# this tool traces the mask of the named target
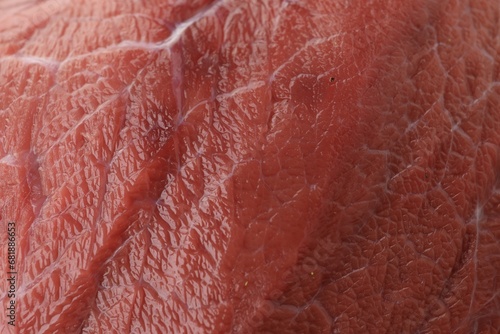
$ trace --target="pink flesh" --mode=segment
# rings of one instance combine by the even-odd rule
[[[8,326],[5,311],[0,318],[0,333],[451,333],[494,333],[500,326],[500,41],[498,1],[379,0],[147,1],[56,0],[19,2],[0,0],[0,217],[3,232],[10,220],[18,225],[17,327]],[[7,234],[0,236],[0,258],[7,259]],[[1,279],[2,305],[7,305],[7,280]],[[7,260],[1,260],[0,273],[7,273]]]

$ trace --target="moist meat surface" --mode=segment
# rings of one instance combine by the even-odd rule
[[[378,0],[146,1],[51,0],[19,2],[0,0],[0,215],[2,232],[12,220],[17,226],[16,328],[9,326],[4,311],[0,323],[1,333],[472,333],[491,333],[500,327],[500,140],[499,1]],[[7,233],[0,236],[0,273],[7,273]],[[8,291],[8,281],[1,279],[0,291]],[[1,292],[2,308],[11,300]]]

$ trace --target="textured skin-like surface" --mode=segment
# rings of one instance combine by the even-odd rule
[[[77,1],[51,0],[22,2],[0,1],[0,199],[2,231],[9,220],[18,222],[18,255],[17,328],[20,333],[426,333],[494,333],[500,326],[500,218],[499,163],[500,132],[499,1],[411,1],[396,0],[250,1]],[[7,259],[6,233],[0,240],[0,258]],[[16,332],[2,315],[1,333]],[[7,281],[1,280],[0,291],[7,291]],[[0,272],[6,272],[6,261],[1,260]],[[6,293],[2,293],[2,306],[9,302]]]

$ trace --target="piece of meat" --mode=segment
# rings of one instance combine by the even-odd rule
[[[0,333],[495,333],[500,327],[500,166],[499,1],[389,0],[135,1],[66,0],[22,1],[0,0],[0,213],[3,232],[11,221],[17,224],[16,328],[9,325],[5,310],[0,323]],[[0,237],[0,272],[7,278],[7,232]],[[0,280],[2,308],[9,303],[7,279]]]

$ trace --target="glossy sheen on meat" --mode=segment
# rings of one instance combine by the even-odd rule
[[[18,225],[18,279],[16,328],[9,327],[4,313],[0,318],[1,333],[345,333],[494,333],[500,326],[500,76],[499,1],[382,0],[142,1],[55,0],[15,2],[0,0],[0,211],[2,232],[11,220]],[[0,259],[7,259],[7,233],[0,237]],[[7,305],[7,280],[1,279],[2,307]],[[7,261],[1,260],[0,273],[7,273]]]

